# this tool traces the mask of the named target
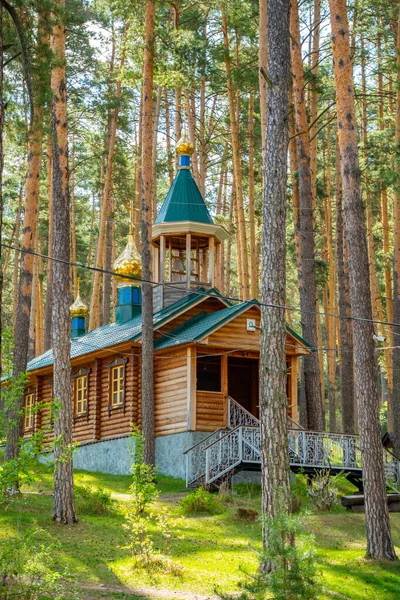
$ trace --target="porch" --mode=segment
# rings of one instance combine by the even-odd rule
[[[233,398],[245,411],[257,419],[259,418],[259,355],[255,352],[235,352],[223,353],[209,349],[197,348],[195,369],[193,368],[194,356],[191,360],[193,372],[188,374],[195,380],[195,387],[192,391],[195,402],[195,411],[192,405],[192,417],[190,429],[201,431],[212,431],[229,426],[229,398]],[[287,356],[287,380],[288,416],[295,422],[298,418],[297,378],[297,356]]]

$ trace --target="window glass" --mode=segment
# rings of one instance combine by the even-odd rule
[[[32,429],[33,427],[33,423],[34,417],[33,408],[34,394],[32,393],[25,396],[25,407],[24,428],[27,429]]]
[[[221,392],[221,356],[206,356],[197,358],[197,390],[202,391],[208,391]]]
[[[111,373],[112,390],[111,401],[111,406],[118,406],[123,404],[124,398],[124,365],[119,365],[112,368]]]
[[[87,395],[88,379],[86,374],[75,379],[75,414],[80,415],[78,414],[83,414],[87,412]]]

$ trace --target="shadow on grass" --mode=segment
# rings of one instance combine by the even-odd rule
[[[333,562],[323,562],[324,574],[328,582],[328,588],[332,583],[334,588],[351,600],[399,600],[400,594],[400,562],[376,562],[364,559],[357,558],[351,562],[347,559],[346,564],[336,564]]]

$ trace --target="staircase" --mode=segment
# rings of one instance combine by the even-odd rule
[[[228,477],[241,470],[261,470],[260,422],[232,398],[228,397],[228,427],[214,432],[197,444],[185,451],[186,465],[186,487],[197,487],[203,484],[215,484],[223,478]],[[288,429],[289,457],[291,470],[313,473],[321,469],[328,469],[333,473],[344,471],[349,474],[349,479],[359,485],[362,475],[361,452],[359,446],[359,436],[355,435],[308,431],[302,428],[289,418]],[[395,456],[383,448],[384,465],[386,480],[393,491],[397,492],[400,485],[400,463]]]

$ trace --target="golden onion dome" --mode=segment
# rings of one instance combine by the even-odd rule
[[[131,232],[128,237],[128,242],[120,256],[114,261],[113,270],[118,283],[131,284],[135,283],[130,278],[134,277],[140,279],[142,275],[142,269],[141,258],[135,247],[133,233]]]
[[[189,138],[188,133],[186,128],[184,128],[182,135],[176,147],[176,153],[178,156],[181,155],[186,155],[190,156],[192,155],[194,151],[194,147]]]
[[[88,309],[84,302],[82,300],[79,293],[79,288],[78,290],[78,294],[74,302],[70,307],[70,313],[71,317],[86,317],[88,313]]]

